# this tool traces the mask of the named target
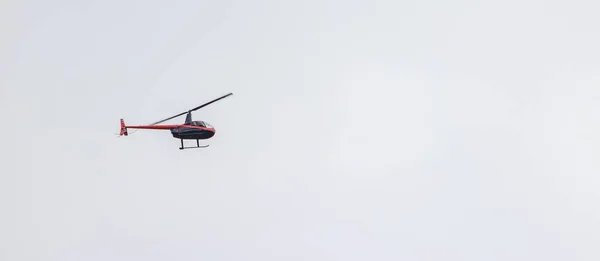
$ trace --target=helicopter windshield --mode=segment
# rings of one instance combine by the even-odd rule
[[[202,127],[213,128],[211,125],[203,121],[193,121],[192,123],[191,121],[189,125],[194,126],[198,126]]]

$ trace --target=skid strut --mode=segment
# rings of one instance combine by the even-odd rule
[[[184,147],[183,140],[184,139],[180,139],[181,143],[181,147],[179,149],[181,150],[186,149],[201,148],[205,148],[209,146],[210,145],[206,145],[200,146],[198,138],[196,141],[197,141],[197,146],[193,147]]]

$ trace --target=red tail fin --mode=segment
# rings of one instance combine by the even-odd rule
[[[128,136],[127,128],[126,127],[125,123],[123,119],[120,119],[120,136],[124,135],[127,136]]]

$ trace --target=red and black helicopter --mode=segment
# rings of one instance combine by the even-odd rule
[[[200,146],[199,140],[204,140],[212,138],[215,134],[215,128],[205,121],[192,121],[192,112],[232,95],[234,93],[230,93],[182,113],[170,117],[148,125],[133,125],[129,126],[125,124],[124,120],[120,118],[120,132],[119,136],[128,136],[128,129],[140,129],[163,130],[169,130],[174,138],[182,140],[180,150],[194,148],[204,148],[210,145],[206,145]],[[184,124],[157,125],[161,123],[183,115],[187,114]],[[184,140],[196,140],[197,147],[184,147]]]

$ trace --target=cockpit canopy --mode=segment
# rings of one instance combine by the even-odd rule
[[[202,121],[193,121],[188,124],[188,125],[192,126],[196,126],[209,128],[213,129],[213,126],[206,122]]]

